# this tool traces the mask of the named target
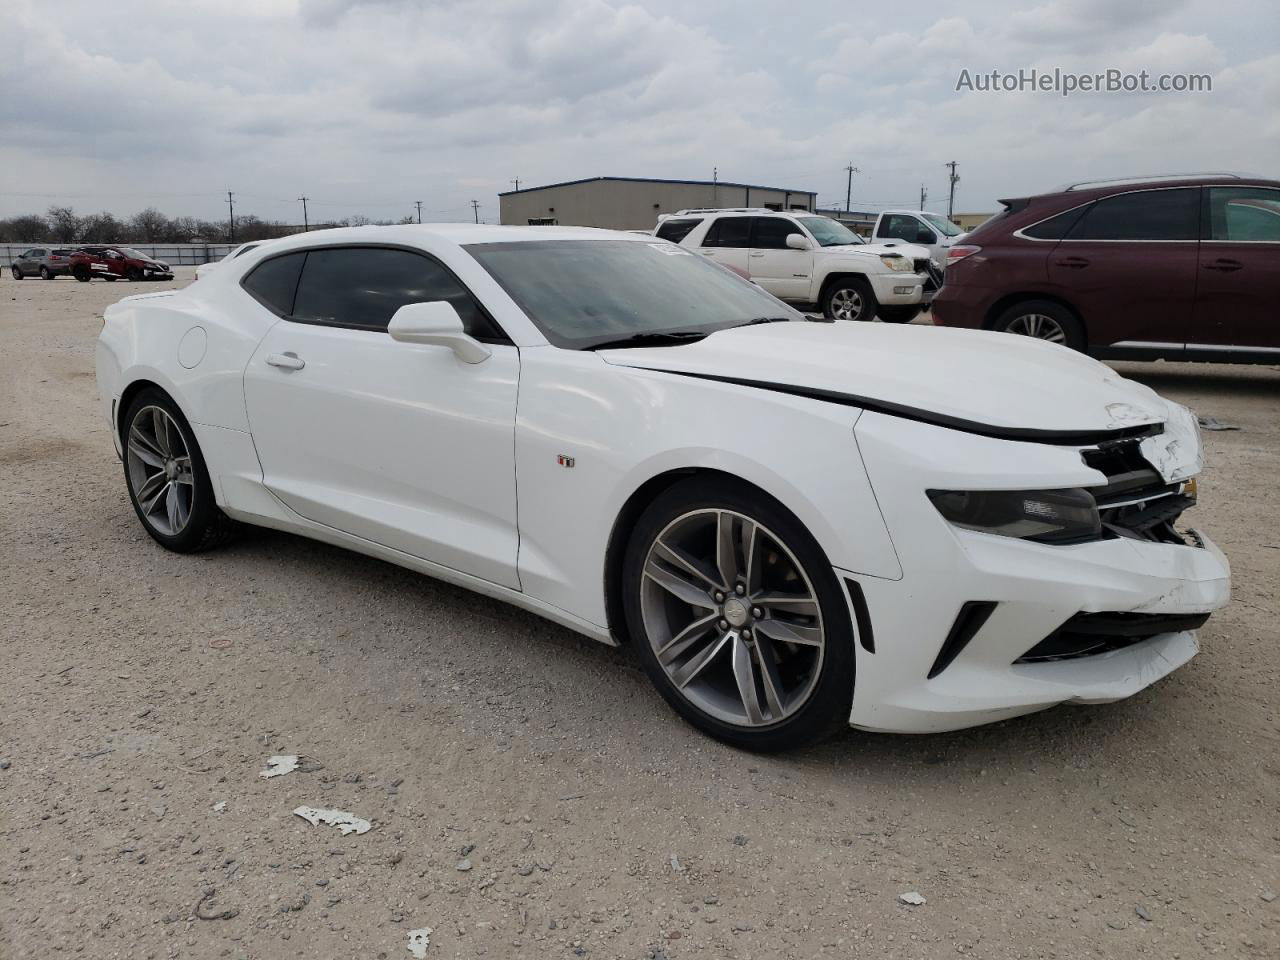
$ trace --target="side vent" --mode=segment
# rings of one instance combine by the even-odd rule
[[[846,578],[845,583],[848,594],[854,610],[857,632],[860,645],[869,653],[875,653],[874,635],[869,613],[863,592],[860,586],[855,580]]]
[[[983,601],[970,601],[963,604],[926,678],[933,679],[946,669],[964,649],[986,622],[997,606],[997,602]]]

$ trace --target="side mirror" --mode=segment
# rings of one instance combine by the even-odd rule
[[[399,308],[390,320],[388,332],[392,339],[401,342],[445,346],[449,347],[460,360],[471,364],[480,363],[489,357],[493,351],[467,334],[461,319],[453,305],[444,301],[407,304]]]
[[[801,234],[793,233],[786,236],[785,241],[787,247],[796,250],[809,250],[813,247],[811,241]]]

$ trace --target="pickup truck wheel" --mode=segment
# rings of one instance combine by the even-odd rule
[[[831,284],[823,299],[822,306],[824,316],[829,320],[852,321],[861,321],[870,320],[875,314],[878,306],[873,292],[870,287],[863,279],[851,278],[837,281]]]
[[[877,318],[886,323],[909,323],[921,312],[921,305],[914,305],[883,306],[877,307]]]
[[[991,327],[995,331],[1017,334],[1060,344],[1078,351],[1085,350],[1086,341],[1082,324],[1068,309],[1056,302],[1044,300],[1026,300],[1013,305],[1000,314]]]

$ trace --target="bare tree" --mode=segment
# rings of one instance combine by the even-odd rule
[[[170,228],[170,219],[153,207],[148,207],[131,218],[130,222],[136,240],[150,243],[163,242]]]
[[[30,243],[41,240],[48,236],[49,226],[43,217],[33,214],[28,214],[0,221],[0,241],[7,242]]]
[[[63,243],[71,243],[77,239],[81,228],[81,219],[76,215],[71,207],[51,206],[46,213],[54,239]]]
[[[125,239],[125,226],[112,214],[107,211],[82,218],[80,234],[82,240],[88,243],[104,243],[119,242]]]

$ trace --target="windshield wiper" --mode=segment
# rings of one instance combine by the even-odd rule
[[[754,318],[735,325],[727,329],[763,324],[783,322],[792,322],[795,318],[787,317],[767,317]]]
[[[709,333],[705,331],[672,331],[668,332],[655,332],[639,333],[595,343],[583,348],[585,350],[595,350],[618,347],[677,345],[704,339]]]

